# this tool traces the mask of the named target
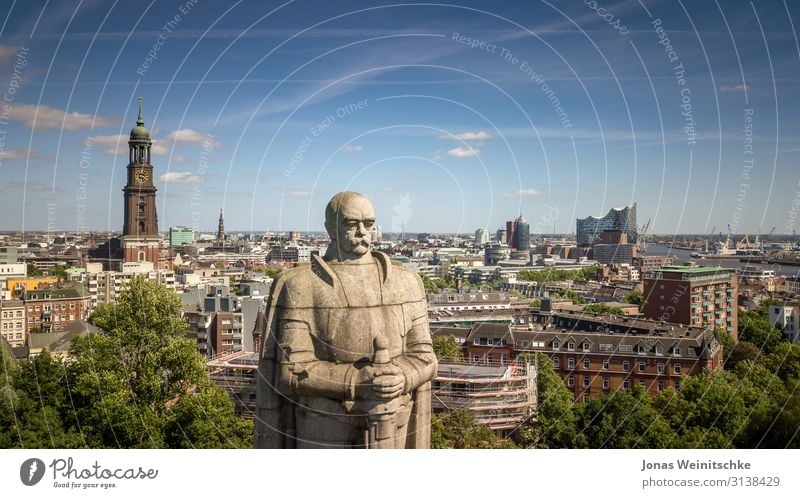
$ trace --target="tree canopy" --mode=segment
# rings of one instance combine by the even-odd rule
[[[0,415],[6,447],[174,448],[243,448],[252,446],[252,422],[238,418],[227,394],[211,382],[204,367],[204,359],[196,350],[194,342],[186,336],[188,324],[179,317],[180,301],[176,294],[160,284],[141,278],[134,278],[115,304],[99,307],[91,321],[100,328],[100,332],[73,340],[68,361],[59,361],[45,353],[21,364],[13,374],[13,393],[6,389],[5,402],[11,409],[11,416]]]

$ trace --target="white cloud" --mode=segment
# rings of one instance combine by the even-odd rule
[[[453,149],[448,150],[447,155],[452,157],[465,158],[474,157],[478,156],[480,152],[478,148],[460,146]]]
[[[222,145],[215,140],[213,135],[206,134],[189,128],[176,130],[167,135],[165,139],[167,141],[175,143],[203,143],[208,142],[214,147],[218,147]]]
[[[348,153],[357,152],[361,152],[364,150],[363,146],[359,145],[347,145],[342,148],[342,152]]]
[[[289,197],[298,198],[308,198],[312,195],[312,191],[298,190],[296,191],[289,191],[288,194]]]
[[[739,84],[741,85],[736,85],[732,86],[728,85],[722,85],[720,88],[720,92],[744,92],[750,89],[748,85],[743,84]]]
[[[169,172],[160,176],[159,179],[164,182],[183,183],[197,183],[202,182],[203,179],[202,176],[189,172]]]
[[[58,129],[63,127],[64,130],[72,131],[84,128],[99,127],[104,127],[113,124],[114,120],[106,117],[74,112],[67,113],[63,110],[54,108],[44,105],[17,104],[12,106],[9,112],[9,118],[20,121],[30,128],[35,129]]]
[[[382,189],[387,192],[391,192],[395,190],[395,187],[389,186],[387,186]]]
[[[491,134],[485,131],[479,131],[477,132],[465,132],[460,134],[450,135],[441,135],[440,138],[444,139],[464,141],[477,140],[486,140],[492,138]]]
[[[0,162],[3,161],[20,160],[29,158],[53,159],[34,148],[29,149],[16,149],[4,150],[0,149]]]
[[[538,190],[531,188],[522,189],[512,192],[507,192],[500,194],[504,197],[536,197],[542,194],[542,192]]]
[[[130,136],[120,134],[118,135],[100,135],[92,137],[91,142],[94,145],[103,146],[103,153],[110,155],[122,155],[127,154],[128,145],[127,142]]]

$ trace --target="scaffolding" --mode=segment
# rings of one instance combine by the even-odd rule
[[[466,410],[480,423],[502,434],[514,429],[524,422],[535,416],[537,405],[537,371],[534,364],[519,362],[501,366],[490,366],[467,363],[448,363],[439,363],[437,375],[433,382],[432,391],[432,406],[434,413],[456,410]]]
[[[221,353],[210,359],[206,365],[211,380],[220,387],[226,390],[234,403],[236,414],[246,419],[253,419],[255,414],[256,394],[256,372],[258,365],[258,353],[240,350],[238,351]]]

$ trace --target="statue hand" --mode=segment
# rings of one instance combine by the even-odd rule
[[[356,397],[364,399],[393,399],[401,394],[405,385],[405,377],[401,369],[391,364],[384,365],[369,365],[359,370],[356,386]]]

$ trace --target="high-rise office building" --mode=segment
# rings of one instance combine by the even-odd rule
[[[488,232],[484,229],[477,229],[475,232],[475,244],[483,246],[489,242],[489,236]]]

